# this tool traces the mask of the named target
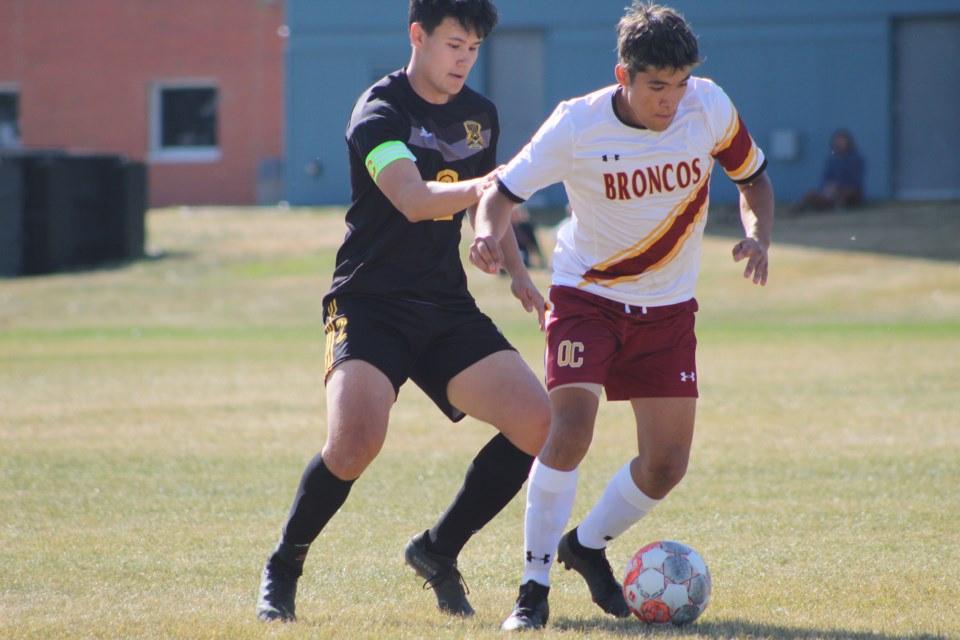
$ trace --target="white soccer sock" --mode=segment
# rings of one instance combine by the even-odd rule
[[[558,544],[573,508],[578,474],[577,469],[570,471],[562,471],[553,469],[541,464],[539,458],[534,461],[529,478],[525,518],[524,553],[524,571],[522,583],[533,580],[544,586],[550,586],[550,570],[554,561]]]
[[[619,536],[645,516],[661,501],[650,498],[639,489],[631,478],[629,461],[611,479],[602,495],[583,521],[577,526],[577,538],[583,546],[594,549],[606,548],[608,542]]]

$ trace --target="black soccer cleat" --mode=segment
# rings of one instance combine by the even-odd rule
[[[587,584],[594,602],[605,612],[619,618],[629,617],[631,613],[624,596],[622,586],[615,578],[605,554],[605,549],[590,549],[582,546],[576,536],[577,529],[575,528],[563,535],[559,543],[557,553],[557,561],[565,566],[566,570],[574,569],[583,577]]]
[[[441,555],[427,550],[425,540],[428,533],[426,531],[411,538],[405,548],[405,561],[424,580],[423,589],[433,589],[440,610],[448,614],[466,617],[472,616],[475,612],[465,596],[470,591],[457,567],[456,559]]]
[[[273,621],[296,622],[295,603],[298,575],[285,571],[281,568],[272,566],[268,563],[263,572],[260,584],[256,610],[258,619],[266,622]]]
[[[550,587],[541,585],[532,579],[520,586],[519,595],[513,610],[508,618],[501,624],[501,630],[508,631],[524,631],[530,629],[540,629],[544,627],[549,617],[549,611],[548,596]]]

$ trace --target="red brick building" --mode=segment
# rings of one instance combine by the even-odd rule
[[[285,35],[283,0],[0,0],[0,147],[18,146],[25,149],[65,149],[73,152],[122,154],[147,164],[150,207],[184,204],[252,204],[279,200],[279,167],[283,153],[283,62]]]

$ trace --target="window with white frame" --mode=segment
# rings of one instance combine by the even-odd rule
[[[20,128],[19,88],[14,85],[0,83],[0,149],[19,148],[21,143]]]
[[[218,132],[219,109],[218,104],[218,88],[213,82],[170,82],[156,83],[153,87],[151,103],[151,158],[157,160],[184,161],[210,161],[219,159],[220,155]]]

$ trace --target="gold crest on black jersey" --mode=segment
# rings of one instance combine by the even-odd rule
[[[463,123],[466,130],[467,137],[466,139],[467,147],[471,149],[479,149],[483,148],[483,139],[481,131],[482,128],[480,123],[471,120]]]

